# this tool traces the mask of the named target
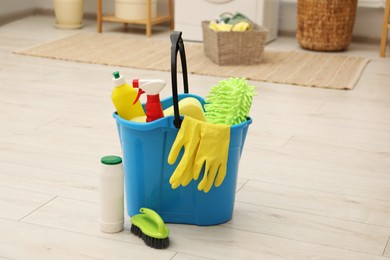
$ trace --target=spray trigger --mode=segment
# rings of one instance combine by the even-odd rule
[[[141,93],[139,92],[137,99],[138,101],[139,96],[143,93],[147,93],[147,101],[145,105],[146,113],[147,119],[146,117],[146,122],[150,122],[158,119],[164,116],[160,100],[159,93],[164,87],[166,83],[164,80],[158,79],[134,79],[133,82],[133,87],[140,89]]]
[[[145,91],[144,91],[140,88],[139,88],[137,96],[134,102],[133,101],[133,105],[137,103],[141,95],[145,93]]]
[[[140,88],[139,87],[139,79],[135,79],[132,81],[133,85],[134,88],[138,88],[138,91],[137,96],[134,102],[133,101],[133,105],[137,103],[140,98],[141,95],[145,93],[145,91],[144,91]]]

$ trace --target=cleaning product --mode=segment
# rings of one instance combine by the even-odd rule
[[[124,220],[124,177],[121,157],[115,156],[106,156],[101,159],[101,172],[99,176],[99,184],[100,206],[100,213],[99,222],[101,231],[108,233],[115,233],[123,230]]]
[[[140,211],[143,214],[138,214],[131,217],[131,221],[132,225],[130,230],[134,234],[143,239],[146,244],[151,247],[158,249],[166,249],[169,245],[169,230],[158,213],[151,209],[145,208],[141,208]]]
[[[230,125],[225,125],[213,124],[194,119],[188,116],[184,116],[182,124],[168,156],[168,164],[174,164],[178,157],[181,150],[184,146],[184,152],[178,164],[169,181],[173,190],[181,185],[185,188],[193,179],[197,181],[204,166],[204,173],[202,179],[198,185],[198,190],[204,191],[205,193],[209,192],[213,184],[218,188],[222,183],[226,175],[228,156],[230,141]]]
[[[196,180],[199,178],[201,171],[204,165],[204,172],[202,180],[198,183],[198,190],[201,190],[206,193],[209,192],[212,186],[219,187],[225,179],[227,168],[228,156],[230,141],[230,125],[212,124],[206,122],[202,122],[200,132],[201,137],[198,149],[194,159],[193,174],[193,179]]]
[[[184,186],[188,185],[193,178],[193,169],[195,157],[198,149],[201,136],[200,133],[200,121],[193,118],[189,116],[184,116],[182,123],[168,156],[168,163],[172,165],[175,163],[179,156],[181,150],[184,148],[184,152],[169,181],[173,190],[181,185]]]
[[[247,80],[242,78],[232,78],[220,81],[217,85],[213,87],[205,98],[206,103],[204,107],[205,111],[206,121],[211,123],[218,124],[236,125],[246,121],[251,107],[253,97],[255,94],[253,86],[249,86]]]
[[[145,113],[140,102],[138,98],[139,97],[137,89],[133,88],[133,87],[126,83],[125,78],[117,71],[113,73],[114,78],[112,79],[114,83],[115,87],[112,93],[112,101],[116,109],[119,116],[124,119],[129,120],[133,118],[145,115]]]
[[[146,110],[146,122],[151,122],[158,119],[163,117],[164,115],[161,104],[159,94],[164,87],[166,83],[164,80],[154,79],[150,80],[144,79],[133,79],[133,87],[138,88],[147,94],[147,101],[145,106]]]
[[[190,116],[195,119],[202,121],[206,121],[204,111],[202,105],[199,100],[193,97],[186,97],[179,101],[178,106],[179,104],[179,111],[181,115],[186,116],[184,115]],[[172,106],[163,111],[165,116],[170,116],[174,115],[174,107]]]
[[[190,116],[195,119],[203,121],[205,121],[205,116],[204,111],[202,105],[198,99],[191,97],[186,97],[179,101],[178,106],[179,104],[179,110],[181,115],[186,115]],[[174,114],[174,108],[175,107],[171,106],[163,110],[164,117],[165,116],[173,116]],[[137,122],[146,122],[146,116],[140,116],[142,117],[137,117],[132,119],[132,121]]]

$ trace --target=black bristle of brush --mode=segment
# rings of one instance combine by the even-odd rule
[[[151,237],[143,233],[140,228],[132,224],[130,230],[133,234],[143,239],[146,245],[147,245],[153,248],[160,249],[164,249],[168,247],[169,245],[169,237],[162,239]]]

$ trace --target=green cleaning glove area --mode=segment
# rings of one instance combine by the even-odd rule
[[[205,98],[206,104],[204,104],[206,121],[213,124],[219,124],[234,125],[242,123],[247,120],[252,102],[253,96],[255,95],[254,86],[249,86],[247,80],[243,78],[230,78],[219,82],[216,86],[212,87],[209,93]]]

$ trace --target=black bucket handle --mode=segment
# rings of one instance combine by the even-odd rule
[[[175,118],[174,120],[174,124],[176,128],[180,128],[182,120],[180,117],[178,101],[178,95],[177,74],[177,53],[180,52],[180,55],[182,67],[183,80],[184,88],[184,93],[189,93],[188,84],[188,79],[186,59],[185,52],[184,44],[183,40],[181,36],[183,32],[175,31],[170,34],[171,44],[171,72],[172,94],[174,110],[174,114]]]

